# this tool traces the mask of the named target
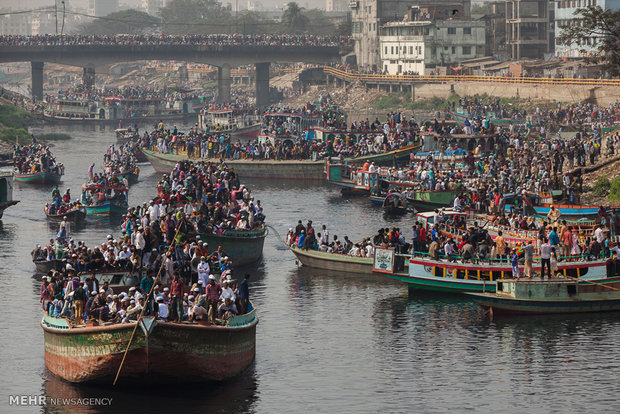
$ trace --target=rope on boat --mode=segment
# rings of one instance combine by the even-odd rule
[[[125,360],[133,340],[136,331],[139,325],[142,318],[143,318],[143,314],[147,306],[148,301],[151,296],[155,286],[159,280],[161,272],[164,267],[165,263],[165,258],[161,264],[156,277],[148,294],[144,302],[145,304],[142,309],[134,327],[132,334],[126,348],[120,365],[113,383],[115,386],[120,375]],[[177,237],[181,227],[182,222],[179,222],[175,235],[169,247],[173,247],[176,243]]]
[[[289,247],[279,233],[274,227],[270,225],[266,225],[266,227],[274,231],[275,234],[278,240],[288,249]]]
[[[564,277],[568,279],[572,280],[576,282],[584,282],[588,284],[604,287],[615,291],[620,291],[620,289],[617,288],[603,283],[597,283],[584,279],[579,278],[575,278],[571,276],[565,275],[561,275]]]

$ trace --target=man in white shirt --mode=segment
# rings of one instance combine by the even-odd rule
[[[150,206],[148,207],[147,212],[149,216],[150,222],[154,222],[158,219],[160,214],[159,205],[154,203],[155,202],[151,200],[150,202]]]
[[[161,296],[156,299],[157,300],[158,310],[158,315],[160,319],[167,320],[168,316],[168,306],[164,303],[164,299]]]
[[[232,289],[229,286],[229,281],[225,279],[225,280],[222,281],[222,292],[220,296],[220,300],[223,302],[228,298],[232,300],[234,302],[236,298],[234,293]]]
[[[594,232],[594,236],[599,244],[602,246],[605,239],[605,236],[601,225],[599,224]]]
[[[201,260],[197,267],[198,279],[202,281],[205,287],[208,283],[208,279],[210,271],[210,267],[207,261],[206,260],[205,256],[201,256]]]

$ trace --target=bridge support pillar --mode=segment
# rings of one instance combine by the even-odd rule
[[[43,76],[44,62],[36,62],[32,61],[31,64],[31,82],[32,98],[38,100],[43,100]]]
[[[95,84],[95,68],[93,67],[84,67],[83,70],[83,75],[82,82],[85,89],[86,90],[92,90]]]
[[[266,106],[270,103],[269,84],[269,70],[270,62],[264,62],[260,63],[255,63],[255,72],[256,100],[256,104],[257,108],[261,108]]]
[[[221,67],[218,67],[218,96],[217,103],[229,103],[231,99],[231,69],[229,64],[225,64]]]
[[[411,101],[414,102],[415,100],[415,86],[412,82],[410,89],[411,87]]]

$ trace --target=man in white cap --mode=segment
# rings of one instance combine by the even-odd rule
[[[208,284],[208,277],[210,273],[210,267],[207,261],[206,260],[205,256],[201,256],[200,260],[201,260],[197,267],[198,279],[198,280],[202,281],[204,287]]]
[[[230,283],[228,279],[224,279],[222,282],[222,292],[219,299],[224,303],[225,299],[230,299],[234,302],[236,298],[235,299],[235,295],[233,291],[230,287]]]
[[[147,213],[149,217],[151,223],[155,222],[159,217],[160,216],[160,212],[159,205],[153,202],[155,201],[151,200],[150,199],[148,210],[147,208]]]
[[[168,316],[168,306],[164,303],[163,296],[162,298],[161,296],[157,298],[157,304],[158,318],[165,320],[167,320]]]

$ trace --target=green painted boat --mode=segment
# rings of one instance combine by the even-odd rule
[[[458,193],[455,191],[415,191],[412,198],[407,199],[409,205],[419,211],[430,211],[436,209],[450,206],[452,202]]]
[[[56,183],[60,182],[61,175],[56,174],[49,171],[43,171],[31,174],[21,174],[15,171],[14,174],[14,179],[16,182],[28,184],[45,184]]]
[[[498,284],[497,293],[468,293],[469,297],[485,309],[492,309],[493,313],[504,314],[546,314],[620,311],[620,276],[606,279],[585,282],[576,280],[505,280]]]
[[[86,215],[97,215],[101,216],[118,215],[123,214],[127,212],[128,204],[126,203],[120,203],[109,201],[104,202],[104,203],[96,205],[88,205],[84,206],[86,211]]]
[[[268,233],[267,227],[248,231],[234,230],[228,230],[221,234],[200,233],[200,239],[207,242],[211,250],[214,250],[221,245],[224,252],[232,261],[234,266],[241,266],[251,264],[259,260],[262,256],[264,241]]]
[[[122,173],[114,174],[114,178],[115,177],[122,181],[123,179],[127,178],[128,183],[130,184],[134,184],[138,182],[139,178],[139,173],[133,172],[126,172]]]
[[[345,272],[361,274],[373,274],[373,258],[360,257],[356,257],[345,255],[314,250],[305,250],[301,248],[289,246],[291,251],[303,265],[308,267],[339,272]]]

